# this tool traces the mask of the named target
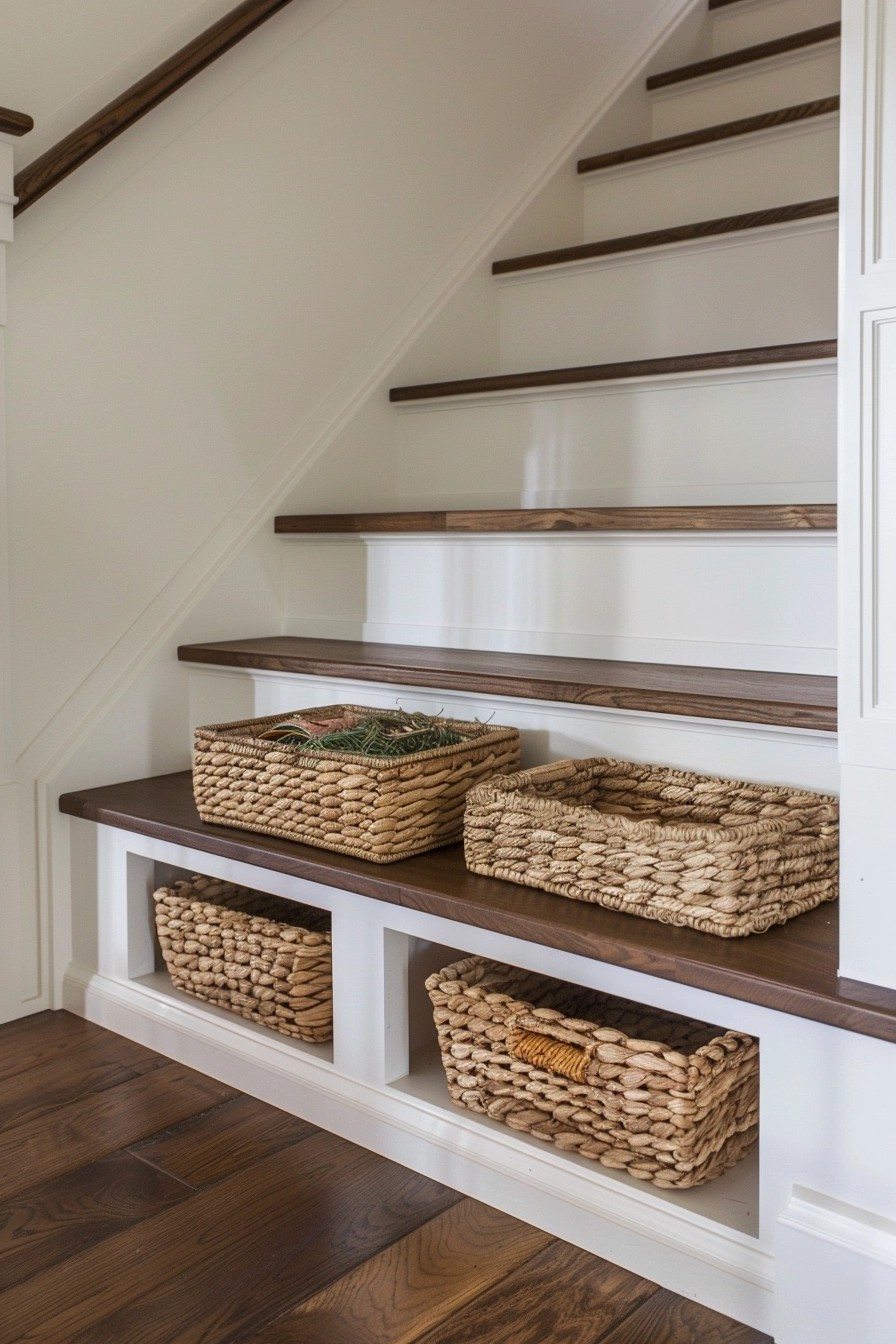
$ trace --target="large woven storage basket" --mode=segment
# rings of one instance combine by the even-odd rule
[[[558,762],[482,783],[468,794],[465,822],[466,866],[476,872],[664,922],[729,937],[762,932],[838,895],[838,806],[835,797],[789,788],[710,777],[664,767],[596,758]]]
[[[462,837],[465,794],[472,784],[519,766],[520,742],[518,729],[440,718],[436,722],[468,733],[466,741],[391,759],[334,751],[307,752],[260,738],[259,734],[296,715],[376,714],[376,709],[340,704],[250,720],[201,727],[195,730],[193,781],[195,801],[202,821],[273,835],[384,864],[457,841]]]
[[[309,1043],[332,1039],[332,986],[330,914],[222,881],[196,876],[154,891],[156,929],[164,960],[175,987],[286,1035]]]
[[[758,1139],[758,1043],[750,1037],[670,1015],[474,956],[434,974],[427,979],[450,1095],[457,1104],[581,1156],[665,1188],[685,1189],[715,1178],[751,1151]]]

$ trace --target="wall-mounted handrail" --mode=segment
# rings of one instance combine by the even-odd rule
[[[32,129],[34,124],[33,119],[26,114],[5,108],[0,108],[0,132],[16,136],[24,135]]]
[[[241,4],[128,89],[22,170],[15,178],[14,191],[19,199],[14,213],[19,214],[97,152],[292,0],[245,0]]]

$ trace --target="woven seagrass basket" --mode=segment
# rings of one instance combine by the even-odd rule
[[[753,1038],[670,1015],[475,956],[438,971],[427,979],[450,1094],[455,1103],[571,1152],[664,1188],[686,1189],[721,1175],[752,1150],[758,1139],[759,1045]]]
[[[156,929],[164,960],[175,987],[302,1042],[319,1042],[332,1040],[332,988],[330,914],[212,878],[196,876],[154,891]]]
[[[465,741],[392,759],[328,750],[313,753],[258,737],[294,715],[354,712],[362,716],[382,712],[360,706],[339,704],[251,720],[199,727],[195,730],[193,784],[195,801],[202,821],[268,834],[384,864],[460,840],[462,833],[465,794],[472,784],[519,766],[520,744],[518,729],[440,718],[435,722],[470,734]]]
[[[468,793],[465,823],[465,858],[472,871],[633,914],[728,937],[759,933],[838,896],[838,805],[835,797],[783,787],[722,779],[663,767],[599,758],[556,762],[485,782]]]

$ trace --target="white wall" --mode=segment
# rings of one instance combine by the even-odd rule
[[[0,51],[0,79],[4,106],[27,112],[36,121],[34,131],[16,145],[15,168],[21,169],[235,7],[235,0],[124,0],[4,0],[2,15],[3,42]]]
[[[448,7],[434,0],[298,0],[21,217],[11,262],[8,388],[13,727],[26,833],[38,827],[27,867],[52,875],[52,856],[42,849],[47,788],[111,705],[183,621],[407,342],[577,143],[688,0],[634,0],[623,8],[578,0],[459,0]],[[53,4],[13,5],[15,42],[0,56],[0,75],[33,68],[48,122],[77,121],[113,91],[98,69],[58,86],[63,53],[78,46]],[[103,60],[135,78],[133,44],[161,59],[163,30],[110,4],[112,30]],[[35,946],[23,948],[24,1000],[37,1007],[48,997]],[[111,751],[122,773],[141,770],[145,753],[120,735]],[[41,115],[25,87],[10,82],[4,100]],[[185,17],[208,22],[220,7],[204,4]],[[192,34],[178,18],[177,46]]]

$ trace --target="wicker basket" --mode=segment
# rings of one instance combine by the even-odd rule
[[[332,988],[330,914],[208,877],[195,876],[154,892],[156,928],[165,963],[175,987],[305,1043],[332,1040]]]
[[[567,760],[487,781],[468,793],[465,823],[465,856],[470,870],[617,910],[728,937],[761,932],[836,897],[838,878],[838,805],[831,796],[774,786],[720,779],[662,767],[605,759]]]
[[[441,718],[437,723],[476,734],[462,743],[395,758],[373,757],[334,751],[303,753],[301,749],[261,739],[258,735],[292,716],[284,714],[264,718],[202,727],[195,730],[193,789],[202,821],[264,833],[384,864],[454,842],[462,838],[464,797],[471,784],[519,767],[519,730]],[[335,715],[348,710],[363,715],[383,712],[352,704],[297,711],[293,714]]]
[[[758,1139],[758,1043],[750,1037],[680,1018],[474,956],[434,974],[425,982],[432,1001],[450,1096],[459,1106],[482,1113],[561,1148],[665,1188],[685,1189],[715,1178],[751,1151]]]

